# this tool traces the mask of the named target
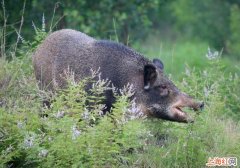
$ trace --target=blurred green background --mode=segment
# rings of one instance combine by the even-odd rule
[[[239,60],[240,56],[240,1],[234,0],[223,0],[219,1],[215,0],[152,0],[138,0],[134,1],[130,0],[121,0],[117,1],[111,0],[103,0],[99,1],[91,0],[40,0],[26,0],[25,8],[23,8],[25,0],[9,0],[1,7],[0,24],[4,25],[4,18],[3,7],[5,12],[7,36],[6,41],[6,48],[10,48],[12,43],[16,41],[17,36],[16,31],[20,27],[22,13],[24,16],[24,23],[21,32],[22,37],[29,40],[33,37],[34,31],[32,25],[33,21],[37,27],[41,27],[43,15],[44,13],[47,32],[50,28],[56,30],[64,28],[70,28],[78,30],[97,38],[117,40],[125,44],[132,45],[146,41],[146,38],[151,37],[147,46],[158,45],[158,48],[161,43],[173,44],[182,40],[189,42],[189,50],[192,46],[191,43],[196,41],[204,43],[204,45],[219,50],[223,50],[225,56]]]

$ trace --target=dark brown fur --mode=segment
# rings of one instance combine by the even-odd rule
[[[109,41],[97,40],[82,33],[74,30],[65,29],[53,33],[47,37],[43,43],[37,49],[33,57],[33,61],[36,77],[41,88],[49,89],[53,90],[57,87],[63,88],[65,86],[65,82],[62,77],[62,76],[67,69],[74,71],[77,82],[90,74],[90,69],[97,70],[99,67],[103,79],[108,78],[116,88],[122,88],[129,83],[134,85],[135,91],[135,97],[137,102],[147,114],[155,117],[182,122],[188,122],[189,118],[183,114],[179,114],[170,109],[175,103],[185,99],[185,102],[193,102],[186,106],[194,108],[196,105],[196,109],[200,107],[199,103],[195,102],[189,97],[179,91],[175,85],[163,75],[163,65],[160,60],[155,60],[154,63],[128,47],[121,44]],[[110,108],[114,100],[111,91],[107,93],[106,104]],[[182,107],[187,105],[178,105]]]

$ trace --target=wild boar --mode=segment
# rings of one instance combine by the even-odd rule
[[[66,84],[62,76],[65,70],[70,68],[75,73],[76,79],[78,81],[89,75],[91,69],[96,70],[100,68],[101,76],[104,79],[109,79],[114,86],[118,88],[122,88],[129,83],[133,85],[135,92],[134,97],[137,103],[146,115],[173,121],[182,122],[192,122],[191,116],[190,118],[181,108],[188,107],[197,110],[201,109],[204,105],[203,102],[198,102],[186,94],[180,91],[164,74],[164,67],[162,62],[158,58],[151,61],[143,56],[143,55],[126,46],[115,42],[104,40],[97,40],[81,32],[69,29],[64,29],[51,33],[38,47],[33,55],[33,62],[36,78],[38,80],[41,87],[52,90],[57,87],[63,88]],[[113,93],[109,90],[106,94],[106,99],[105,103],[109,110],[114,101]]]

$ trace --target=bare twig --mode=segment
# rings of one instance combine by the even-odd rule
[[[54,9],[51,21],[50,30],[51,33],[52,31],[52,26],[54,19],[56,11],[56,10],[59,6],[60,2],[56,2],[58,3],[55,3]]]
[[[17,40],[15,45],[14,54],[16,53],[17,47],[18,44],[21,37],[20,36],[21,31],[23,24],[24,20],[24,16],[25,10],[26,0],[24,0],[22,13],[20,25],[19,30],[17,33]]]
[[[64,15],[60,17],[53,26],[52,28],[56,27],[56,25],[67,15]]]
[[[114,29],[115,37],[117,41],[118,43],[119,41],[116,28],[116,22],[114,18],[113,19],[113,23]]]
[[[1,40],[1,57],[5,58],[6,56],[5,49],[6,45],[5,47],[6,43],[6,25],[7,21],[5,8],[5,4],[4,0],[2,0],[3,17],[4,22],[3,25],[2,31],[1,34],[2,32],[1,37],[2,35]]]

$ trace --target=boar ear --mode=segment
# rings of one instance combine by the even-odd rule
[[[156,68],[154,65],[148,64],[149,65],[145,65],[144,68],[144,89],[147,90],[150,88],[150,87],[155,81],[157,77],[157,73]]]
[[[158,59],[153,59],[154,66],[155,64],[156,66],[156,67],[160,68],[162,71],[164,69],[164,65],[162,61]]]

